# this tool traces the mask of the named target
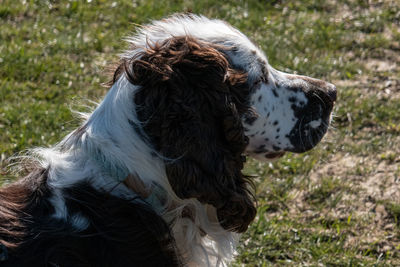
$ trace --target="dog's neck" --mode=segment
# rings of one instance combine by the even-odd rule
[[[112,86],[104,99],[91,114],[84,114],[85,120],[81,127],[75,130],[54,147],[35,151],[43,160],[43,167],[51,169],[49,183],[55,189],[60,189],[71,186],[80,182],[88,181],[94,186],[110,192],[117,196],[129,195],[129,189],[122,183],[126,178],[130,174],[139,179],[149,188],[155,182],[170,193],[170,186],[166,175],[163,161],[146,141],[140,132],[143,124],[136,118],[136,109],[134,101],[134,95],[137,87],[129,83],[123,75],[119,80]]]

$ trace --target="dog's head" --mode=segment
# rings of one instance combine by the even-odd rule
[[[143,122],[144,137],[164,159],[167,175],[173,189],[180,198],[196,198],[201,202],[213,205],[217,210],[218,219],[224,228],[231,231],[244,232],[255,215],[254,199],[248,188],[249,180],[241,173],[246,154],[262,159],[269,159],[279,157],[286,151],[303,152],[312,148],[320,141],[327,129],[336,94],[335,87],[328,83],[303,76],[290,75],[278,71],[269,66],[265,57],[244,35],[224,22],[195,16],[176,16],[169,19],[157,22],[145,27],[135,36],[131,38],[132,48],[123,57],[114,77],[115,81],[123,73],[132,84],[140,86],[134,98],[138,119]]]

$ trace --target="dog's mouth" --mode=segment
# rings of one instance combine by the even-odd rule
[[[334,105],[334,101],[326,98],[324,94],[319,94],[313,93],[313,98],[310,97],[309,104],[304,108],[300,110],[295,110],[299,115],[296,116],[299,118],[297,123],[289,135],[290,140],[293,146],[294,147],[287,150],[289,151],[297,153],[302,153],[310,150],[318,144],[326,133],[328,129],[330,122],[331,113]]]
[[[281,152],[272,152],[264,154],[264,156],[266,159],[270,159],[271,160],[280,158],[286,153],[283,151]]]

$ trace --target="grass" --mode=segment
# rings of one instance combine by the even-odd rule
[[[347,0],[331,1],[314,0],[232,1],[191,1],[175,0],[159,2],[154,0],[120,1],[90,0],[84,1],[22,0],[0,0],[0,175],[2,179],[11,179],[5,168],[5,159],[20,151],[37,146],[51,146],[78,124],[69,110],[87,99],[99,101],[107,91],[99,84],[106,81],[105,68],[126,46],[121,40],[135,30],[135,24],[142,24],[176,12],[189,11],[223,19],[238,27],[264,50],[271,65],[283,71],[299,73],[330,81],[337,85],[339,94],[333,127],[323,143],[312,151],[301,155],[289,154],[277,162],[263,164],[250,160],[245,169],[246,173],[259,175],[255,179],[259,207],[257,219],[242,238],[236,266],[400,266],[400,198],[398,187],[400,172],[400,81],[400,4],[391,0],[377,1]]]

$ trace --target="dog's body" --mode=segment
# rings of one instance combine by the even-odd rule
[[[53,148],[35,150],[31,157],[31,173],[23,179],[0,189],[0,243],[4,258],[0,266],[140,266],[219,265],[232,259],[238,233],[244,232],[255,216],[254,199],[248,187],[250,180],[241,173],[245,153],[260,159],[278,158],[286,151],[303,152],[315,146],[326,132],[337,91],[333,85],[307,77],[286,74],[275,70],[269,66],[265,57],[243,34],[224,22],[191,15],[177,15],[144,27],[129,40],[131,47],[122,57],[114,75],[110,91],[93,113],[87,115],[84,124]]]

